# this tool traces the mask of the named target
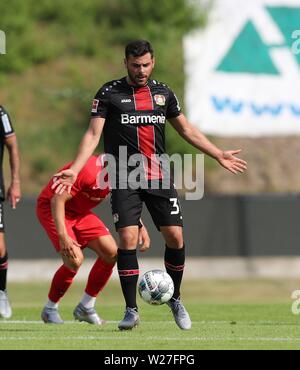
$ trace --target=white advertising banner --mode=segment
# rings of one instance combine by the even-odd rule
[[[219,136],[263,136],[300,134],[300,0],[253,0],[249,1],[233,0],[215,0],[205,29],[197,31],[185,37],[184,45],[186,81],[185,92],[185,103],[187,115],[190,121],[201,129],[204,133]]]
[[[0,30],[0,54],[5,54],[6,52],[6,39],[4,31]]]

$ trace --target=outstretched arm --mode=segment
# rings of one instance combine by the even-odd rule
[[[192,125],[186,118],[183,114],[181,114],[175,118],[169,119],[170,123],[183,138],[192,145],[204,153],[215,159],[225,168],[235,174],[239,172],[243,173],[247,169],[247,165],[246,161],[236,157],[235,154],[241,153],[241,150],[233,150],[223,151],[210,142],[206,136],[201,133],[199,129]]]
[[[17,139],[16,135],[12,135],[7,137],[6,137],[4,141],[9,153],[9,159],[11,174],[11,183],[8,189],[7,193],[7,197],[9,200],[13,209],[15,209],[17,204],[21,198],[20,181],[20,163]]]
[[[89,158],[95,150],[99,142],[105,122],[104,118],[97,117],[91,119],[90,122],[89,127],[84,136],[79,146],[78,152],[74,161],[70,168],[62,171],[54,175],[55,178],[52,187],[57,194],[62,194],[66,188],[69,193],[73,184],[76,180],[78,174],[84,166]]]

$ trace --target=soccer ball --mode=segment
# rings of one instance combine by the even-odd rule
[[[172,298],[174,291],[174,286],[173,281],[169,274],[161,270],[155,269],[157,270],[151,270],[145,273],[142,277],[139,283],[139,288],[138,286],[139,293],[142,299],[146,302],[153,305],[159,305],[163,304],[167,302]]]

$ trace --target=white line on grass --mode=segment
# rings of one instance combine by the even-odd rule
[[[298,325],[298,322],[294,321],[269,321],[242,321],[238,321],[230,320],[226,321],[222,320],[218,321],[208,321],[202,320],[204,321],[193,321],[193,324],[208,325],[218,325],[222,324],[239,325],[292,325]],[[44,322],[40,320],[0,320],[0,325],[3,324],[40,324]],[[169,324],[174,324],[174,321],[150,321],[146,320],[142,322],[145,324],[166,323]],[[71,324],[78,323],[78,321],[71,320],[67,320],[63,322],[66,324]],[[109,320],[105,322],[108,324],[116,324],[120,321]]]
[[[287,338],[257,337],[193,337],[191,338],[180,338],[180,341],[187,341],[185,342],[194,341],[204,342],[215,341],[243,341],[276,342],[300,342],[300,337],[295,338],[285,337]],[[113,340],[111,341],[120,340],[132,340],[132,336],[76,336],[68,336],[60,339],[64,341],[67,340],[104,340]],[[43,338],[39,337],[33,337],[29,336],[25,337],[17,337],[1,336],[0,341],[13,341],[34,340],[43,341]],[[178,341],[178,337],[152,337],[143,338],[144,341],[155,341],[159,340],[170,341]],[[47,337],[47,342],[52,340],[58,342],[58,337],[52,338]]]
[[[0,321],[0,325],[3,324],[40,324],[44,322],[40,320],[31,320],[33,321],[27,320],[2,320],[4,321]],[[194,324],[222,324],[229,323],[229,321],[193,321]],[[154,324],[155,323],[163,323],[174,324],[174,321],[144,321],[144,323]],[[63,322],[66,324],[71,324],[78,323],[78,321],[72,320],[68,320]],[[114,321],[110,320],[105,322],[108,324],[115,324],[120,322],[118,321]]]

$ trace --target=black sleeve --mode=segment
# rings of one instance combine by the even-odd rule
[[[109,101],[108,88],[104,85],[105,86],[101,87],[95,96],[92,103],[91,116],[94,117],[99,117],[106,118],[108,110]]]
[[[9,135],[14,134],[14,130],[12,126],[10,118],[8,114],[3,107],[0,107],[0,123],[1,135],[4,137],[11,136]]]
[[[167,105],[166,117],[167,119],[172,118],[174,118],[180,115],[181,113],[181,109],[177,98],[173,91],[169,89],[169,95]]]

